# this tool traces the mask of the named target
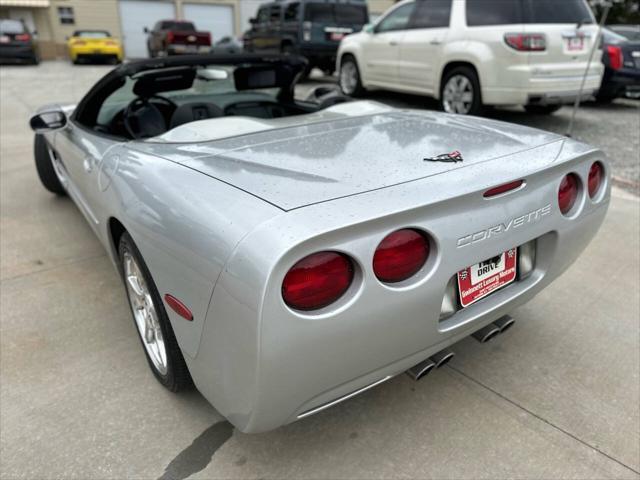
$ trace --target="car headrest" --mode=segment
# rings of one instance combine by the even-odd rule
[[[199,120],[222,117],[224,114],[223,110],[215,104],[203,102],[192,102],[179,106],[174,112],[171,118],[170,127],[172,129],[180,125]]]
[[[133,89],[133,93],[142,98],[148,98],[159,93],[180,90],[185,90],[191,88],[194,82],[196,71],[190,67],[180,67],[178,68],[166,69],[159,71],[150,71],[137,78]]]

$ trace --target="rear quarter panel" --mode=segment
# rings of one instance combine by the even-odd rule
[[[191,323],[167,309],[179,346],[186,355],[187,363],[198,354],[200,339],[213,288],[227,258],[241,238],[256,225],[281,211],[235,188],[172,162],[132,150],[126,145],[110,152],[100,165],[100,184],[95,187],[100,192],[99,202],[105,206],[100,209],[99,228],[101,239],[110,252],[114,262],[118,265],[117,246],[112,242],[108,220],[114,218],[124,225],[138,247],[149,269],[161,296],[170,293],[185,303],[193,312],[194,318]]]

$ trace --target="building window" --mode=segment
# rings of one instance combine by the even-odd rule
[[[73,7],[58,7],[58,16],[61,24],[75,24],[75,19]]]

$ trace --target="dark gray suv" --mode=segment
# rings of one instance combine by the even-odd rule
[[[312,67],[318,67],[328,74],[333,73],[338,45],[344,36],[360,30],[369,20],[366,0],[281,0],[264,4],[259,9],[255,18],[251,18],[252,28],[244,34],[244,47],[247,52],[297,54],[305,56],[309,62],[308,72]]]

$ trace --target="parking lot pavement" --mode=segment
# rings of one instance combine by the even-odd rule
[[[451,363],[416,384],[403,375],[324,412],[266,434],[248,435],[234,431],[196,391],[175,396],[162,389],[147,368],[118,276],[79,212],[68,199],[55,198],[40,187],[33,164],[29,115],[36,106],[53,100],[77,100],[106,67],[72,67],[58,62],[34,67],[0,68],[0,477],[9,478],[499,478],[640,478],[640,202],[634,196],[615,189],[608,216],[597,237],[570,270],[531,302],[513,312],[517,325],[486,345],[467,339],[453,346],[457,355]],[[598,131],[590,122],[616,121],[617,116],[625,119],[601,145],[612,156],[608,146],[623,143],[616,135],[627,130],[634,114],[617,105],[579,118],[577,135]],[[513,113],[512,121],[543,122]],[[409,97],[393,97],[393,101],[408,101]]]

